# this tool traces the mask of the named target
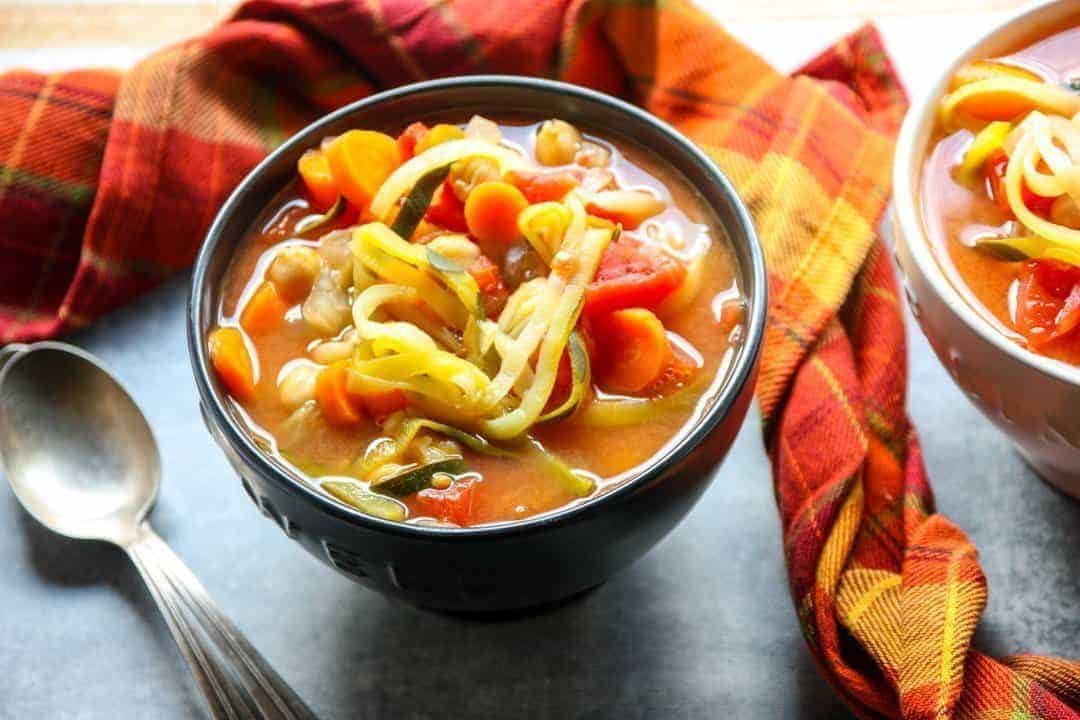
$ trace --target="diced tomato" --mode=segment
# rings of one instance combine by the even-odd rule
[[[425,215],[425,220],[433,224],[454,232],[464,233],[468,231],[463,202],[459,200],[453,191],[448,179],[437,191]]]
[[[591,317],[631,307],[638,307],[652,310],[681,285],[687,274],[685,265],[659,252],[645,247],[640,241],[624,236],[607,248],[602,256],[595,277],[586,290],[584,312]]]
[[[1002,148],[998,148],[988,157],[983,166],[984,176],[988,194],[998,207],[1011,214],[1011,210],[1006,193],[1004,179],[1008,161],[1008,155]],[[1022,198],[1025,205],[1034,213],[1044,217],[1048,216],[1055,199],[1035,194],[1024,181],[1021,187]]]
[[[496,317],[505,304],[509,294],[502,280],[498,266],[494,263],[484,254],[480,254],[468,269],[470,273],[476,281],[481,293],[485,311],[488,317]]]
[[[515,170],[507,173],[507,180],[522,192],[530,204],[543,202],[560,200],[568,193],[580,184],[584,173],[579,169],[571,169],[545,172],[541,171]]]
[[[403,161],[408,160],[414,156],[416,144],[428,133],[429,129],[423,122],[414,122],[407,127],[398,137],[396,141]]]
[[[1038,260],[1025,262],[1020,272],[1016,314],[1016,326],[1032,346],[1037,348],[1069,335],[1080,325],[1080,268],[1055,261]]]
[[[468,477],[455,480],[448,488],[441,490],[430,488],[425,489],[417,493],[415,503],[418,514],[434,518],[446,522],[452,522],[463,527],[469,525],[472,510],[476,479]]]

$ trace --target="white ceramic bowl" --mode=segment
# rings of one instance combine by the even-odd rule
[[[1080,498],[1080,368],[1034,354],[999,333],[966,301],[946,277],[929,244],[918,201],[922,169],[932,133],[937,103],[955,70],[968,60],[998,56],[1069,25],[1063,23],[1079,16],[1077,0],[1046,0],[1028,6],[969,46],[912,105],[899,135],[894,164],[894,225],[897,257],[909,306],[942,363],[974,404],[1012,439],[1040,476],[1070,495]]]

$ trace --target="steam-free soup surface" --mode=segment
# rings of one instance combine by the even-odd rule
[[[580,501],[631,474],[676,439],[696,417],[703,398],[719,386],[736,349],[744,312],[731,251],[699,195],[660,159],[635,146],[591,136],[563,123],[477,121],[468,123],[404,128],[392,144],[375,137],[376,149],[354,147],[363,163],[379,163],[379,152],[390,156],[383,185],[392,185],[395,171],[453,144],[483,139],[514,155],[503,168],[495,156],[464,156],[437,162],[413,225],[399,224],[424,181],[412,181],[387,215],[378,215],[378,181],[372,198],[355,179],[339,180],[350,168],[332,139],[300,163],[300,177],[278,196],[240,247],[229,271],[220,314],[220,328],[240,338],[251,362],[251,392],[220,375],[270,451],[340,499],[379,517],[466,526],[522,519]],[[368,377],[411,349],[377,339],[394,323],[435,340],[430,344],[459,358],[471,357],[484,387],[463,391],[455,406],[453,391],[401,374]],[[476,399],[516,357],[506,346],[518,341],[535,322],[541,339],[526,350],[524,368],[504,401],[484,410]],[[475,315],[445,303],[445,318],[424,304],[430,286],[460,306],[470,298],[447,289],[457,278],[480,290],[482,306]],[[381,288],[399,287],[400,303],[382,305],[358,327],[357,310]],[[332,293],[343,305],[317,298],[328,261],[351,265]],[[292,288],[282,253],[300,253],[311,274]],[[547,374],[555,378],[538,412],[521,410]],[[542,291],[559,272],[568,279],[544,311]],[[403,441],[415,418],[438,421]],[[505,334],[497,341],[469,339],[484,332]],[[515,294],[532,303],[514,316]],[[436,284],[408,288],[420,273]],[[342,379],[336,395],[329,378],[336,372]],[[530,416],[517,433],[518,416]],[[569,325],[557,327],[568,310]]]

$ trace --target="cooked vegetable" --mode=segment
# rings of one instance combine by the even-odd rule
[[[659,415],[676,411],[684,412],[695,404],[699,396],[699,387],[691,384],[667,396],[656,398],[625,398],[596,400],[588,404],[581,412],[578,417],[583,425],[590,427],[625,427],[638,425],[651,421]]]
[[[279,296],[287,303],[294,304],[303,300],[310,292],[320,269],[320,261],[317,252],[311,247],[300,245],[286,246],[276,253],[267,270],[266,277],[275,287]]]
[[[460,201],[464,202],[473,188],[484,182],[500,180],[500,175],[498,167],[491,159],[484,157],[472,157],[454,163],[448,183],[454,194]]]
[[[1021,67],[1000,62],[984,60],[979,60],[962,66],[955,74],[950,84],[950,90],[954,90],[963,85],[999,77],[1011,77],[1031,81],[1040,81],[1039,76],[1032,72]]]
[[[531,205],[519,214],[517,221],[519,232],[548,265],[558,250],[564,234],[571,220],[571,212],[562,202],[544,202]]]
[[[554,171],[540,171],[518,170],[507,173],[507,181],[516,186],[523,194],[530,203],[541,203],[561,200],[570,192],[580,185],[581,179],[581,172],[569,169]]]
[[[256,290],[247,302],[241,315],[240,323],[242,328],[250,335],[260,335],[274,332],[284,321],[285,315],[288,309],[288,304],[279,296],[274,283],[265,280]]]
[[[1012,121],[1022,114],[1034,110],[1071,117],[1080,111],[1080,95],[1060,87],[1028,79],[1003,75],[962,85],[943,99],[940,110],[943,123],[948,127],[955,126],[958,113],[982,120],[999,120]]]
[[[585,297],[585,313],[591,317],[631,307],[655,309],[682,285],[688,271],[683,264],[630,238],[624,237],[610,245],[604,253],[594,279],[589,285]]]
[[[415,185],[418,180],[433,169],[470,157],[486,157],[492,159],[499,167],[501,172],[524,166],[523,156],[513,150],[481,140],[471,139],[444,142],[417,156],[402,165],[386,179],[371,202],[370,211],[375,218],[386,218],[404,194]]]
[[[417,143],[428,133],[429,129],[423,122],[414,122],[407,127],[398,137],[396,141],[402,161],[406,161],[414,156]]]
[[[239,329],[225,326],[217,328],[211,332],[208,338],[208,347],[210,362],[219,378],[225,386],[230,395],[242,402],[250,402],[255,396],[255,380],[253,364],[243,337]]]
[[[615,222],[630,230],[636,229],[642,222],[664,211],[666,203],[651,192],[633,189],[635,190],[606,190],[594,193],[589,198],[586,209],[589,214]]]
[[[465,217],[470,233],[479,240],[507,244],[519,237],[518,224],[518,215],[529,205],[523,194],[514,186],[502,181],[488,181],[477,185],[470,193],[465,203]]]
[[[1012,127],[1011,123],[1003,121],[995,121],[990,123],[977,133],[971,145],[965,153],[962,161],[957,171],[957,177],[963,183],[972,187],[983,175],[983,168],[987,160],[993,153],[1001,148]]]
[[[575,471],[560,459],[546,450],[538,443],[534,441],[530,443],[532,455],[537,459],[555,476],[566,491],[577,497],[585,497],[591,494],[596,488],[596,482],[591,476],[583,472]]]
[[[671,345],[663,325],[653,313],[643,308],[629,308],[593,318],[592,327],[603,359],[596,370],[601,387],[614,392],[632,394],[640,393],[658,378],[672,355]]]
[[[426,222],[453,232],[466,233],[468,229],[464,212],[464,204],[457,196],[448,181],[444,183],[436,192],[424,218]]]
[[[337,185],[331,172],[329,163],[324,153],[320,150],[307,150],[298,161],[298,172],[303,181],[308,194],[316,208],[323,209],[328,209],[338,200],[340,193]]]
[[[1049,247],[1047,242],[1035,236],[998,237],[992,236],[980,236],[975,241],[975,247],[980,250],[1006,261],[1019,261],[1037,258]]]
[[[435,192],[443,183],[450,171],[450,164],[433,169],[419,179],[404,200],[391,228],[397,234],[403,238],[410,238],[418,225],[425,215]]]
[[[590,387],[591,377],[591,371],[588,353],[580,334],[575,330],[570,336],[567,346],[567,350],[570,366],[570,388],[566,399],[561,405],[537,418],[538,423],[554,421],[567,417],[575,412],[585,399]]]
[[[407,509],[399,502],[391,498],[369,491],[354,481],[347,479],[340,480],[322,481],[321,488],[337,499],[369,515],[392,521],[403,521],[407,514]]]
[[[341,361],[328,366],[320,372],[315,385],[315,398],[324,417],[332,424],[346,426],[359,424],[364,418],[364,414],[359,404],[349,391],[348,382],[349,362]]]
[[[339,195],[324,213],[308,215],[297,222],[294,228],[294,232],[299,235],[304,235],[313,231],[327,228],[330,224],[341,216],[345,208],[345,201],[343,197]]]
[[[430,488],[420,491],[417,495],[415,501],[420,514],[445,522],[451,522],[461,526],[468,526],[472,512],[475,486],[478,480],[474,477],[455,480],[448,488],[441,490]]]
[[[288,410],[295,410],[315,398],[315,388],[320,369],[317,365],[301,361],[293,361],[281,375],[278,385],[279,396],[282,403]]]
[[[211,353],[221,380],[246,407],[253,421],[274,435],[271,446],[341,501],[380,518],[404,519],[408,514],[461,525],[535,513],[596,491],[599,477],[570,465],[543,446],[563,447],[557,424],[574,417],[632,416],[602,389],[656,396],[679,395],[697,367],[669,343],[663,324],[651,311],[666,300],[676,314],[698,294],[702,262],[690,279],[683,261],[693,257],[700,244],[667,245],[659,227],[697,228],[677,207],[633,237],[622,230],[666,210],[667,191],[611,149],[560,120],[544,122],[535,135],[535,152],[524,150],[490,120],[475,116],[466,126],[411,124],[396,137],[358,129],[324,140],[321,149],[306,154],[297,165],[314,208],[326,209],[292,224],[273,223],[274,247],[242,261],[262,277],[245,289],[236,327],[211,341]],[[492,474],[519,467],[521,490],[502,481],[487,486],[469,464]],[[641,460],[638,447],[606,462],[615,476]],[[276,374],[276,386],[256,383],[258,366],[248,348],[264,353],[265,371]],[[625,188],[619,181],[624,174],[658,191]],[[492,511],[517,497],[513,510]],[[566,457],[583,457],[572,444]]]
[[[343,196],[359,209],[367,208],[376,194],[401,163],[400,153],[395,139],[382,133],[365,130],[350,130],[328,144],[325,151],[334,180]]]
[[[539,129],[535,141],[534,151],[539,164],[550,166],[565,165],[573,162],[582,141],[582,135],[576,128],[564,121],[556,119],[544,122]]]
[[[1051,261],[1028,261],[1022,268],[1016,306],[1016,320],[1017,328],[1033,347],[1041,347],[1071,334],[1080,324],[1080,269],[1073,265]]]
[[[414,154],[418,155],[428,150],[437,145],[454,140],[465,139],[465,133],[458,126],[447,124],[437,124],[419,138],[415,145]]]
[[[574,162],[584,167],[591,168],[601,168],[607,166],[611,158],[611,153],[609,149],[598,143],[590,141],[583,141],[574,158]]]
[[[402,497],[415,493],[432,486],[432,478],[437,475],[458,475],[468,472],[468,468],[461,457],[452,457],[420,465],[406,467],[401,471],[389,476],[380,478],[376,481],[372,481],[370,487],[377,492]]]

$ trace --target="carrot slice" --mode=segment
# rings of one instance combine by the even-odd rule
[[[241,315],[240,322],[242,328],[250,335],[260,335],[272,332],[281,326],[289,306],[279,295],[274,284],[268,281],[264,281],[250,298]]]
[[[518,214],[528,206],[526,198],[519,189],[508,183],[500,181],[488,181],[479,184],[470,191],[465,203],[465,218],[470,233],[479,240],[509,244],[519,237],[520,233],[517,223]]]
[[[208,339],[208,348],[211,365],[230,395],[242,402],[249,402],[254,399],[255,391],[254,369],[252,361],[240,330],[234,327],[220,327],[211,332]]]
[[[313,204],[317,209],[325,211],[331,207],[338,197],[339,191],[332,175],[328,161],[324,153],[318,150],[309,150],[302,155],[298,162],[298,171],[304,183],[307,192]]]
[[[385,180],[402,162],[396,139],[382,133],[364,130],[350,130],[329,143],[324,149],[334,181],[347,200],[361,210],[366,208],[374,195]]]
[[[672,354],[672,348],[662,323],[651,311],[641,308],[630,308],[593,319],[592,326],[602,358],[596,371],[601,388],[622,393],[639,393],[660,378]]]
[[[348,361],[340,361],[329,366],[321,371],[316,381],[315,398],[321,412],[330,423],[345,426],[354,425],[360,422],[364,416],[360,406],[349,393],[347,388],[348,368]]]

